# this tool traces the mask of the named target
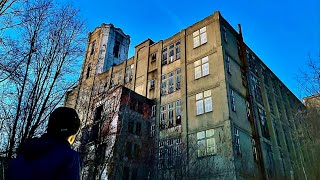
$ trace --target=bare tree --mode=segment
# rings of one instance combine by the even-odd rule
[[[35,0],[23,2],[22,7],[28,10],[17,13],[17,17],[23,23],[15,28],[16,34],[1,49],[9,49],[9,51],[1,51],[1,53],[7,53],[0,65],[1,76],[0,89],[1,105],[0,112],[5,115],[1,119],[2,124],[1,135],[6,137],[6,142],[0,151],[5,151],[8,157],[12,157],[17,147],[27,139],[42,134],[46,123],[47,117],[54,108],[61,103],[65,93],[73,86],[75,81],[74,77],[76,70],[76,60],[82,55],[84,39],[83,32],[83,22],[79,19],[78,12],[71,6],[63,6],[50,1]]]
[[[302,92],[304,96],[307,96],[316,95],[320,94],[320,55],[319,53],[319,57],[315,58],[314,58],[309,55],[308,60],[306,66],[301,69],[300,70],[298,75],[297,76],[297,81]]]
[[[87,121],[82,129],[82,133],[79,137],[78,141],[79,145],[78,147],[82,157],[83,166],[82,177],[84,179],[113,179],[123,174],[123,162],[132,162],[140,164],[145,164],[150,161],[149,154],[143,150],[147,149],[144,142],[149,141],[149,136],[145,136],[146,132],[141,130],[141,125],[137,128],[134,136],[133,132],[133,123],[139,120],[147,123],[149,117],[148,112],[149,110],[144,103],[139,103],[131,95],[131,90],[122,95],[123,89],[120,87],[111,87],[110,89],[102,90],[98,90],[93,84],[93,93],[91,94],[92,98],[91,106],[88,115]],[[127,148],[129,144],[133,146],[132,139],[140,141],[139,142],[144,145],[144,148],[139,148],[135,146],[135,153],[129,153]]]
[[[320,159],[319,153],[320,145],[320,134],[318,128],[320,125],[320,56],[316,58],[309,56],[306,66],[302,68],[297,76],[297,81],[299,85],[301,93],[307,98],[303,99],[306,107],[302,107],[295,113],[294,118],[295,129],[294,134],[294,140],[298,145],[299,157],[298,157],[302,167],[305,178],[316,179],[320,175],[318,170]]]

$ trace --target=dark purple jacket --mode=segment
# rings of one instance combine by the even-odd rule
[[[18,153],[17,158],[12,160],[9,166],[8,172],[7,176],[9,180],[75,180],[80,180],[80,159],[78,153],[71,148],[67,140],[61,139],[56,139],[49,136],[45,134],[40,138],[36,138],[32,139],[26,143],[21,149],[20,153]]]

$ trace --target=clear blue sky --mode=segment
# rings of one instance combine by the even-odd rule
[[[221,0],[208,0],[194,1],[186,0],[182,1],[168,0],[116,0],[112,1],[104,0],[67,0],[78,7],[87,23],[89,31],[93,31],[95,27],[103,23],[111,23],[118,27],[122,28],[125,33],[131,35],[131,43],[129,53],[129,57],[133,56],[134,52],[134,46],[148,38],[156,42],[162,39],[165,39],[173,35],[182,29],[187,27],[219,10],[224,18],[236,29],[239,22],[242,26],[244,39],[249,46],[265,63],[289,88],[297,97],[301,97],[295,78],[299,71],[299,67],[303,67],[307,60],[309,54],[314,57],[318,57],[320,53],[320,0],[306,0],[302,1],[292,0],[277,0],[261,1],[245,0],[241,1]]]

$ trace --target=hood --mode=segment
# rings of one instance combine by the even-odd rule
[[[68,145],[68,143],[66,140],[62,140],[54,138],[51,137],[46,134],[39,138],[33,138],[29,140],[22,146],[20,154],[24,155],[25,158],[29,160],[36,159],[40,158],[45,155],[62,145]]]

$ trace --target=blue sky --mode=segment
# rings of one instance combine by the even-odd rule
[[[289,88],[297,97],[301,98],[301,94],[297,85],[295,78],[299,72],[299,69],[305,65],[309,55],[314,57],[318,57],[320,53],[320,0],[306,0],[302,1],[292,0],[287,0],[277,1],[273,0],[265,1],[242,0],[237,1],[223,0],[182,1],[168,0],[139,0],[135,1],[131,0],[114,1],[102,0],[68,0],[80,9],[82,17],[87,21],[88,30],[91,31],[102,23],[111,23],[120,28],[131,37],[131,43],[129,53],[129,57],[133,56],[134,52],[134,46],[148,38],[156,42],[162,39],[166,39],[181,30],[212,14],[216,11],[219,10],[224,18],[236,29],[239,22],[242,26],[244,39],[249,46],[265,63]]]

